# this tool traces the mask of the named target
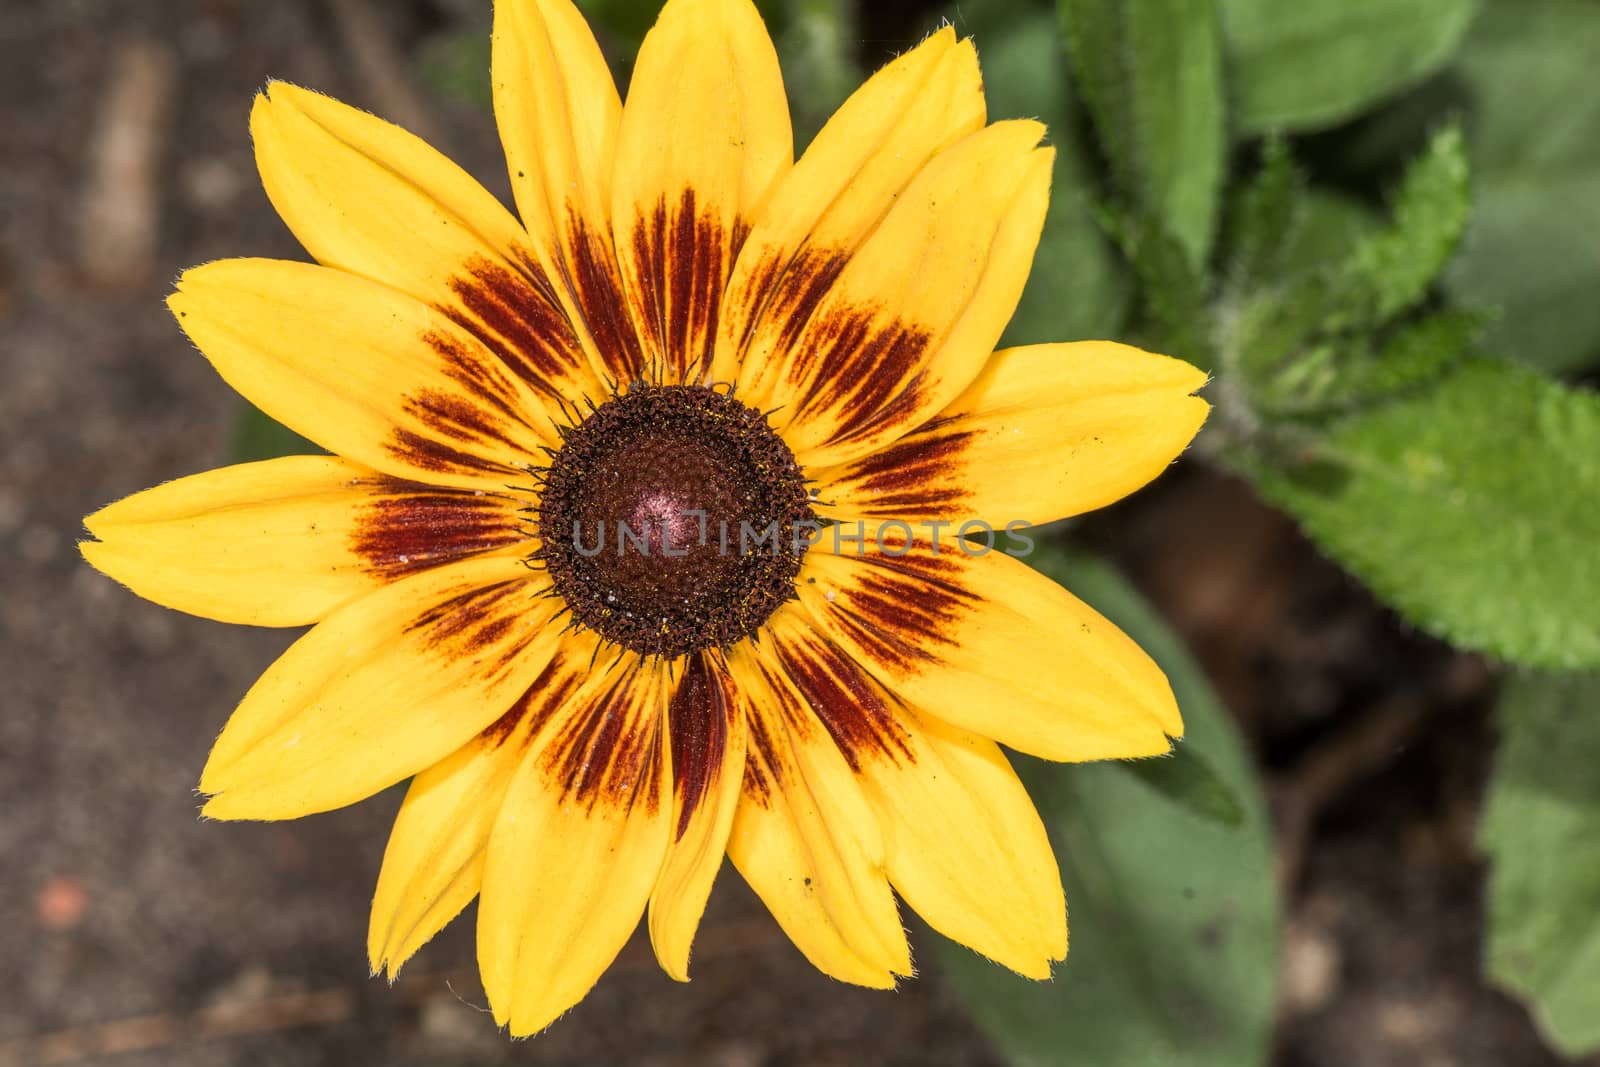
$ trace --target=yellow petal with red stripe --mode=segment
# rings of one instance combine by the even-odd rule
[[[561,647],[541,675],[505,714],[443,761],[421,772],[412,782],[391,831],[374,897],[368,933],[369,962],[374,973],[386,969],[392,980],[406,960],[463,909],[480,891],[488,841],[508,788],[538,730],[579,687],[596,642],[590,634],[571,634],[562,639]]]
[[[250,122],[258,166],[268,195],[297,238],[320,262],[401,289],[474,335],[537,393],[548,399],[600,393],[599,381],[518,221],[473,178],[418,138],[393,125],[319,94],[276,81],[256,99]]]
[[[777,55],[755,8],[748,0],[669,0],[640,48],[622,115],[612,189],[612,226],[622,274],[651,355],[669,382],[697,375],[710,366],[723,292],[739,248],[777,180],[792,166],[793,140]]]
[[[79,544],[89,563],[157,604],[222,621],[261,626],[294,626],[314,623],[341,605],[412,571],[481,553],[517,551],[525,544],[518,499],[502,494],[471,494],[388,478],[358,464],[329,456],[294,456],[218,469],[175,480],[118,501],[84,520],[95,540]]]
[[[603,54],[582,17],[569,0],[499,0],[494,6],[492,65],[494,108],[517,206],[545,272],[589,350],[593,365],[617,381],[630,382],[645,369],[637,327],[625,297],[609,225],[612,178],[622,106]]]
[[[718,320],[718,345],[708,380],[721,382],[739,379],[742,362],[766,360],[789,349],[815,306],[854,251],[930,157],[984,125],[985,108],[976,54],[970,41],[956,42],[954,31],[947,26],[878,71],[842,105],[779,184],[739,253]],[[764,392],[749,401],[761,410],[776,406],[782,400]],[[758,380],[753,370],[743,375],[746,382]]]
[[[491,833],[478,915],[478,956],[484,987],[497,1024],[509,1026],[512,1036],[526,1036],[544,1028],[588,993],[637,926],[659,873],[671,830],[672,796],[664,723],[669,687],[666,665],[659,660],[643,661],[629,652],[612,670],[596,675],[541,725],[531,750],[516,774]]]
[[[1206,374],[1187,363],[1106,340],[1013,348],[995,353],[981,374],[955,402],[920,429],[871,454],[844,465],[808,473],[819,486],[824,515],[849,518],[951,521],[985,520],[998,529],[1015,522],[1034,526],[1092,510],[1120,499],[1157,477],[1188,445],[1208,415],[1210,405],[1192,393],[1206,383]]]
[[[541,401],[476,338],[424,304],[389,287],[328,267],[284,261],[239,259],[220,261],[186,271],[168,302],[182,327],[228,383],[268,414],[328,450],[388,474],[443,485],[498,491],[544,461],[540,448],[560,444],[551,416]]]
[[[720,658],[701,653],[686,657],[667,709],[673,789],[672,839],[649,903],[649,926],[653,948],[662,968],[675,980],[687,981],[691,946],[716,875],[721,868],[741,788],[745,762],[747,726],[745,709]]]
[[[740,372],[739,389],[756,403],[782,403],[771,419],[806,467],[826,466],[864,455],[915,428],[955,399],[978,375],[1015,308],[1030,268],[1047,205],[1053,150],[1036,147],[1045,128],[1032,120],[997,123],[966,137],[934,157],[909,184],[868,238],[850,255],[787,348],[768,357],[748,356]]]
[[[842,538],[858,531],[849,524],[831,527],[807,555],[797,589],[819,629],[863,664],[892,692],[954,725],[1044,758],[1072,761],[1149,756],[1169,751],[1168,736],[1182,735],[1181,719],[1166,676],[1141,648],[1107,620],[1055,583],[998,549],[983,551],[946,533],[935,548],[930,538],[908,541],[892,526],[879,544],[876,529],[867,528],[865,544],[853,545]],[[837,534],[843,554],[831,552]]]
[[[211,795],[203,814],[222,819],[286,819],[339,807],[360,800],[441,760],[498,718],[541,672],[556,648],[556,629],[548,625],[557,606],[517,558],[489,557],[432,568],[341,607],[293,644],[251,688],[217,739],[201,778],[200,790]]]
[[[802,953],[823,972],[841,980],[877,988],[892,988],[896,975],[912,974],[909,950],[884,869],[883,840],[872,811],[840,750],[803,702],[779,666],[745,644],[729,654],[729,666],[750,710],[750,738],[744,788],[727,849],[731,860]]]
[[[1051,961],[1064,958],[1067,943],[1065,903],[1059,873],[1044,827],[1019,780],[994,742],[918,713],[889,692],[802,613],[785,613],[771,625],[765,643],[811,711],[826,728],[860,782],[883,830],[888,876],[903,898],[941,933],[1031,978],[1048,978]]]

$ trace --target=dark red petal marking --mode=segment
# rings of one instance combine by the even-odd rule
[[[961,550],[953,545],[942,547],[943,555],[935,555],[927,545],[917,544],[908,555],[900,558],[873,556],[864,558],[848,597],[831,604],[831,617],[858,642],[870,659],[903,674],[938,660],[938,647],[958,645],[960,624],[983,599],[957,584],[960,565],[954,557]]]
[[[708,211],[700,210],[693,189],[685,189],[674,205],[665,197],[636,223],[631,239],[640,290],[633,295],[642,319],[656,339],[667,381],[682,381],[709,365],[716,336],[723,291],[733,262],[748,231],[742,224],[730,229]]]
[[[947,429],[952,420],[937,419],[924,425],[919,431],[854,462],[840,480],[850,485],[855,495],[870,498],[871,513],[876,516],[909,518],[952,517],[962,513],[972,494],[966,482],[966,466],[960,461],[979,431]]]
[[[745,318],[739,336],[739,351],[744,352],[752,341],[759,325],[771,325],[777,329],[774,351],[781,354],[792,351],[805,326],[850,259],[848,251],[841,249],[804,249],[789,260],[769,254],[753,267],[746,306],[740,310]]]
[[[843,424],[835,441],[848,441],[869,434],[877,425],[915,413],[923,384],[923,372],[934,333],[923,325],[904,321],[877,307],[835,304],[827,310],[822,309],[851,256],[849,248],[806,249],[787,260],[773,255],[756,264],[741,314],[747,316],[739,334],[741,352],[751,344],[759,329],[775,330],[773,357],[784,361],[788,394],[780,399],[788,418],[797,421],[824,409]]]
[[[815,317],[794,352],[795,366],[806,377],[794,408],[797,419],[821,409],[831,409],[844,426],[834,441],[847,441],[863,436],[880,423],[912,407],[922,388],[922,369],[933,334],[923,326],[904,323],[875,308],[857,308]]]
[[[439,359],[443,373],[461,387],[466,396],[428,388],[406,399],[403,409],[432,433],[424,434],[405,428],[396,428],[387,447],[391,454],[422,469],[441,472],[507,475],[520,473],[501,462],[485,458],[482,452],[522,449],[508,431],[518,423],[533,430],[535,437],[548,433],[548,418],[544,413],[530,410],[514,385],[507,368],[476,342],[468,342],[457,334],[434,330],[424,334],[422,340],[431,347]]]
[[[777,761],[778,743],[787,743],[785,739],[774,738],[772,729],[775,718],[783,709],[762,706],[769,695],[781,704],[787,701],[788,693],[769,679],[765,691],[756,698],[758,704],[747,717],[749,735],[743,787],[743,796],[767,809],[771,807],[773,794],[778,788],[773,767]]]
[[[810,639],[791,639],[786,636],[775,641],[775,654],[798,691],[820,720],[853,770],[860,772],[864,757],[886,758],[901,765],[915,762],[905,729],[896,713],[896,706],[879,685],[843,651],[819,635]]]
[[[586,360],[580,344],[545,275],[531,257],[520,256],[517,271],[478,255],[464,263],[465,274],[451,279],[449,285],[460,306],[441,306],[437,309],[475,336],[517,377],[548,397],[567,399],[564,387],[586,377]]]
[[[440,489],[398,479],[381,478],[374,481],[375,498],[359,508],[350,539],[351,550],[360,557],[365,571],[389,579],[528,540],[516,515],[517,502],[503,496]]]
[[[697,653],[688,657],[685,670],[668,704],[667,719],[673,771],[675,799],[679,810],[674,839],[682,838],[698,808],[714,791],[723,770],[723,763],[730,736],[730,716],[739,713],[726,672],[708,662],[704,653]]]
[[[660,708],[654,705],[652,692],[643,703],[633,689],[652,684],[640,675],[654,667],[636,667],[624,671],[564,723],[540,757],[541,766],[551,781],[562,789],[564,801],[581,804],[590,811],[601,802],[623,809],[637,802],[648,811],[656,811],[662,763],[658,745]]]
[[[552,661],[524,694],[498,719],[482,732],[482,739],[499,747],[516,736],[524,746],[537,736],[539,731],[550,718],[578,689],[582,676],[570,661],[559,657]]]
[[[455,658],[470,658],[481,668],[483,679],[491,681],[503,675],[515,660],[539,634],[538,628],[529,624],[527,617],[532,585],[528,580],[517,579],[469,591],[431,607],[407,626],[407,632],[419,636],[429,651]]]
[[[580,314],[601,358],[616,381],[625,384],[643,376],[647,363],[623,288],[614,250],[608,236],[588,227],[574,206],[568,205],[567,217],[570,221],[566,248],[569,275],[566,281]]]

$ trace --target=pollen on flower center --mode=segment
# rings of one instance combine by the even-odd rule
[[[598,407],[588,418],[563,433],[564,442],[548,468],[539,508],[540,559],[576,622],[637,653],[673,657],[705,648],[726,646],[754,633],[794,591],[794,582],[814,524],[804,480],[792,454],[760,413],[707,386],[635,384]]]

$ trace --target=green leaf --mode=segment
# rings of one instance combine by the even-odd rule
[[[1144,310],[1152,335],[1146,343],[1209,371],[1217,364],[1215,347],[1207,326],[1211,319],[1205,281],[1175,237],[1149,216],[1127,215],[1109,207],[1098,214],[1102,226],[1118,244],[1139,278]]]
[[[1342,368],[1330,401],[1354,407],[1368,405],[1429,384],[1439,378],[1464,357],[1484,329],[1485,317],[1475,312],[1447,310],[1420,319],[1395,332],[1373,356]]]
[[[1259,177],[1237,198],[1230,214],[1231,274],[1218,306],[1216,341],[1222,364],[1249,384],[1257,411],[1269,417],[1300,417],[1380,399],[1443,369],[1460,354],[1466,342],[1441,321],[1375,355],[1374,332],[1421,302],[1459,243],[1469,212],[1467,169],[1459,130],[1447,126],[1408,169],[1396,193],[1388,225],[1372,225],[1363,210],[1331,195],[1303,191],[1289,161],[1270,148]]]
[[[1056,155],[1049,210],[1026,288],[1001,343],[1005,346],[1118,336],[1126,322],[1132,291],[1125,270],[1092,218],[1091,171],[1077,134],[1079,112],[1067,80],[1065,58],[1052,9],[1043,6],[1017,10],[971,12],[965,3],[953,11],[958,26],[972,33],[980,51],[990,119],[1034,117],[1047,124]]]
[[[1600,96],[1593,65],[1600,52],[1600,6],[1589,0],[1505,0],[1488,4],[1463,49],[1458,69],[1472,100],[1470,143],[1477,199],[1473,230],[1446,279],[1447,291],[1461,302],[1498,308],[1502,313],[1490,328],[1487,342],[1498,351],[1555,373],[1569,373],[1600,363],[1600,241]]]
[[[1490,978],[1527,1001],[1545,1037],[1566,1056],[1575,1057],[1600,1049],[1600,1014],[1595,1011],[1596,990],[1600,990],[1600,776],[1595,773],[1600,753],[1600,674],[1570,676],[1528,675],[1512,677],[1504,690],[1498,711],[1501,740],[1481,828],[1481,847],[1490,859],[1486,965]]]
[[[1228,59],[1235,92],[1236,124],[1242,134],[1329,127],[1349,118],[1444,65],[1458,46],[1470,23],[1476,5],[1469,0],[1220,0]]]
[[[243,463],[290,455],[323,454],[324,450],[271,418],[246,401],[241,401],[228,452],[230,462]]]
[[[1434,387],[1345,420],[1291,467],[1244,464],[1267,496],[1296,516],[1318,544],[1413,622],[1462,646],[1534,666],[1573,668],[1600,665],[1600,527],[1600,395],[1563,386],[1506,362],[1469,360]]]
[[[1271,137],[1264,148],[1261,165],[1255,177],[1234,196],[1227,213],[1227,285],[1230,290],[1243,291],[1273,283],[1282,272],[1290,243],[1288,239],[1298,228],[1304,212],[1305,179],[1293,159],[1286,141]]]
[[[1460,130],[1452,124],[1435,135],[1425,152],[1409,166],[1392,203],[1390,225],[1358,244],[1345,269],[1344,283],[1355,306],[1351,316],[1358,322],[1382,323],[1416,305],[1448,264],[1464,232],[1470,213],[1469,171]]]
[[[1192,746],[1178,742],[1167,757],[1116,763],[1111,765],[1121,768],[1201,818],[1229,827],[1238,827],[1244,818],[1243,808],[1233,791],[1204,757],[1198,754]]]
[[[1017,760],[1053,838],[1068,895],[1072,949],[1051,983],[1031,983],[949,942],[938,943],[945,977],[1010,1064],[1084,1064],[1096,1067],[1248,1067],[1265,1062],[1275,1010],[1279,915],[1265,809],[1250,763],[1226,713],[1180,644],[1139,597],[1103,563],[1075,557],[1069,560],[1041,553],[1034,561],[1127,630],[1167,669],[1186,720],[1184,748],[1205,759],[1238,802],[1242,818],[1235,828],[1202,818],[1115,764],[1063,765]]]
[[[1213,235],[1226,146],[1219,30],[1214,0],[1059,0],[1058,8],[1082,97],[1086,102],[1122,193],[1160,220],[1176,238],[1197,267],[1206,263]]]

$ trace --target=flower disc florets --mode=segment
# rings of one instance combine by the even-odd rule
[[[674,657],[702,649],[730,645],[754,633],[793,592],[801,561],[816,527],[805,482],[792,453],[760,413],[707,386],[633,384],[569,430],[546,472],[539,512],[540,549],[537,553],[576,623],[591,628],[607,640],[641,654]]]

